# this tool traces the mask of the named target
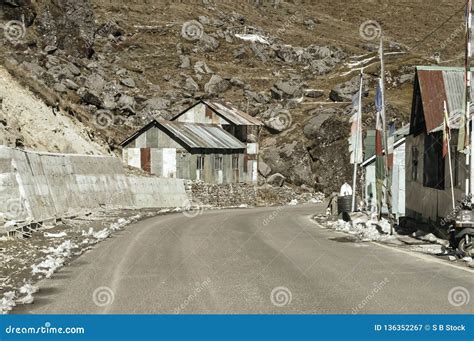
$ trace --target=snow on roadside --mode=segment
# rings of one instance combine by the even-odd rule
[[[390,234],[390,224],[387,220],[383,218],[379,221],[372,219],[365,215],[359,215],[350,222],[346,222],[340,219],[334,222],[328,222],[326,225],[330,228],[350,234],[354,235],[363,241],[384,241],[393,240],[397,238]]]
[[[49,278],[59,269],[67,264],[70,259],[83,253],[91,248],[91,246],[111,236],[113,232],[121,230],[127,225],[140,219],[142,215],[138,214],[128,218],[120,218],[116,221],[111,223],[106,227],[97,231],[90,227],[87,230],[81,229],[75,231],[76,235],[75,241],[67,238],[69,233],[64,232],[54,233],[44,232],[41,239],[46,245],[39,249],[38,254],[43,256],[36,256],[33,264],[29,266],[31,275],[33,280]],[[21,304],[32,304],[34,301],[34,295],[39,288],[23,281],[23,285],[19,287],[13,287],[13,290],[5,292],[0,300],[0,314],[7,314],[15,306]],[[3,255],[3,261],[6,262],[22,255],[18,253],[11,257]],[[22,245],[26,248],[32,247],[24,242]],[[71,231],[75,228],[70,227]],[[30,252],[26,249],[25,252]]]

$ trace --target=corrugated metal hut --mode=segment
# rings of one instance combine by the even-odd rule
[[[228,103],[224,103],[213,101],[200,100],[196,103],[172,118],[172,121],[205,124],[216,124],[222,127],[226,131],[240,141],[246,144],[246,150],[244,158],[245,167],[253,182],[257,182],[258,172],[259,137],[261,128],[264,123]]]
[[[397,219],[405,216],[405,141],[405,137],[409,131],[409,126],[407,125],[395,131],[393,137],[394,141],[393,146],[393,157],[392,180],[391,186],[392,200],[392,213]],[[375,137],[375,132],[369,131],[366,141],[366,155],[368,156],[362,165],[364,172],[364,196],[368,209],[375,210],[377,201],[376,184],[376,172]],[[385,201],[383,201],[383,212],[387,212]]]
[[[452,136],[450,146],[451,150],[454,191],[456,200],[462,200],[466,189],[466,181],[468,174],[465,162],[465,154],[457,151],[458,132],[460,116],[463,112],[464,91],[464,79],[465,73],[463,68],[421,66],[416,68],[411,115],[410,133],[406,140],[406,213],[408,217],[427,222],[437,222],[452,212],[452,205],[450,175],[448,158],[442,157],[443,139],[444,102],[446,102],[449,115]]]
[[[247,168],[245,161],[247,146],[217,124],[201,124],[160,120],[154,120],[122,142],[123,154],[123,162],[128,165],[142,169],[149,173],[164,177],[197,180],[201,180],[208,183],[254,182],[252,170]]]

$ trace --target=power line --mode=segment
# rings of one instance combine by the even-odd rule
[[[410,50],[408,51],[413,51],[417,49],[419,47],[423,45],[423,43],[427,40],[434,34],[438,31],[447,23],[454,17],[459,14],[459,12],[463,11],[465,7],[465,5],[464,5],[459,9],[441,24],[432,31],[425,36],[418,44],[416,47],[408,49]]]

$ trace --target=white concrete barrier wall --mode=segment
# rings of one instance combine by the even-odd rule
[[[9,148],[0,146],[0,212],[6,219],[39,221],[57,217],[72,215],[84,210],[91,210],[102,206],[114,208],[127,207],[169,207],[182,206],[187,198],[183,180],[146,177],[127,177],[125,173],[120,159],[114,157],[79,155],[38,153]]]

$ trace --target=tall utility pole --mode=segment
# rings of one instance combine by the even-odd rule
[[[471,82],[472,78],[471,71],[471,64],[472,50],[471,46],[472,32],[472,0],[467,0],[466,13],[466,40],[465,63],[465,118],[467,141],[471,141],[468,150],[469,155],[466,155],[466,164],[469,164],[469,180],[468,178],[469,184],[466,184],[466,189],[467,195],[474,193],[474,153],[473,149],[474,143],[474,135],[472,129],[470,108],[471,102]],[[474,198],[471,198],[471,203],[474,203]]]

